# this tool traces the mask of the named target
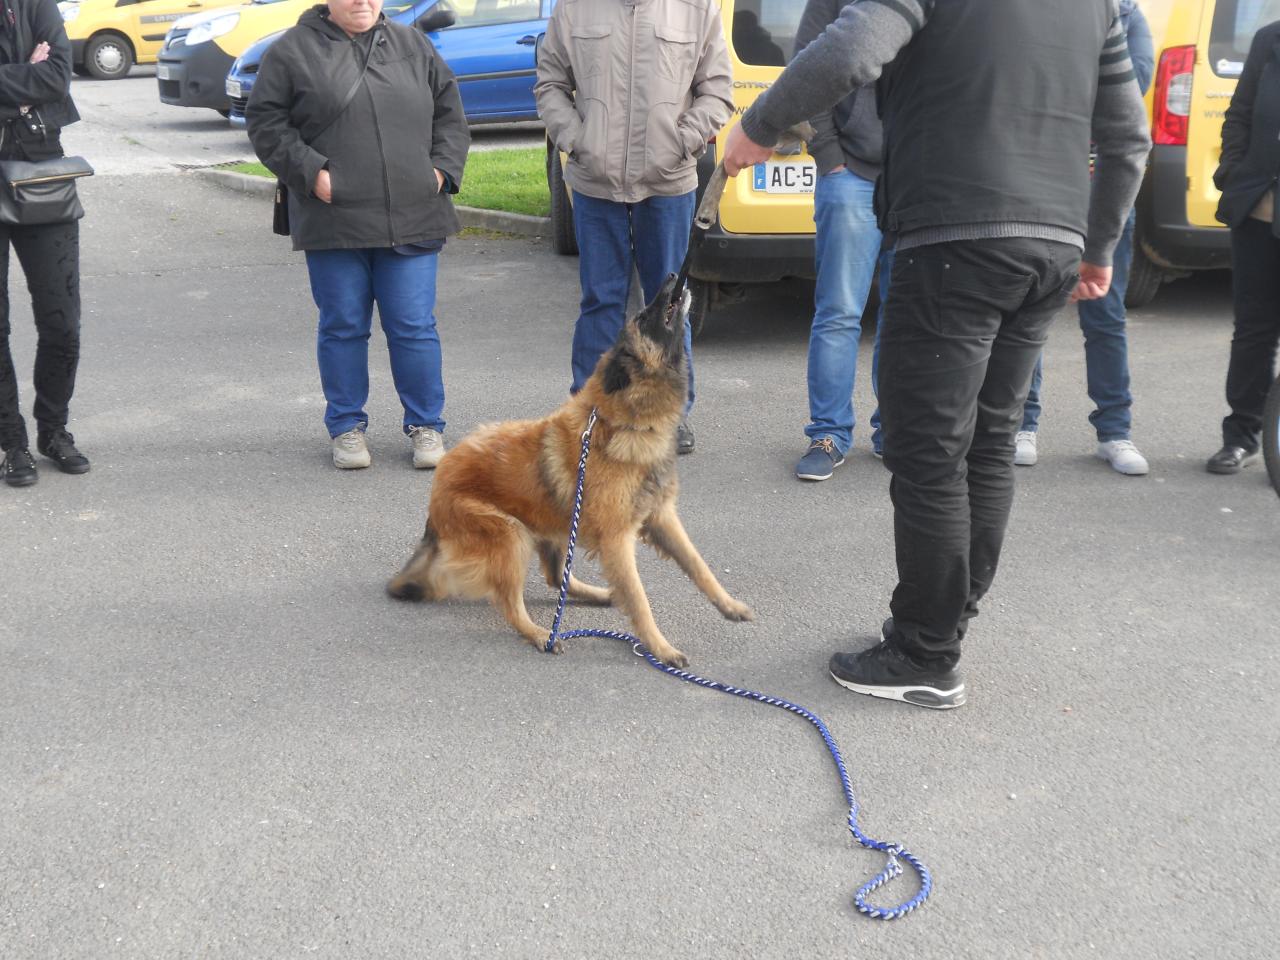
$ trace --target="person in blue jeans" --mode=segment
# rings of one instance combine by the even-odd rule
[[[853,396],[863,313],[878,265],[882,305],[891,271],[892,250],[882,250],[883,241],[874,210],[874,192],[883,157],[883,136],[873,87],[856,91],[830,110],[812,119],[816,134],[808,146],[819,173],[814,198],[816,280],[815,309],[810,334],[807,374],[810,420],[804,431],[810,445],[795,467],[798,480],[821,481],[830,478],[852,448],[855,419]],[[809,0],[795,37],[797,53],[834,21],[850,0]],[[880,457],[882,448],[878,409],[870,416],[872,452]],[[879,330],[878,324],[872,363],[872,390],[877,390]]]
[[[403,407],[402,431],[411,439],[414,468],[433,469],[443,457],[444,401],[440,343],[434,313],[438,253],[460,225],[450,197],[460,186],[470,138],[455,77],[421,30],[384,19],[380,0],[331,0],[306,12],[266,54],[246,110],[248,133],[258,156],[288,189],[289,227],[294,249],[305,252],[313,297],[319,311],[317,353],[333,462],[338,469],[362,469],[373,462],[367,446],[368,346],[375,303],[387,338],[394,383]]]
[[[555,6],[539,51],[535,97],[550,140],[568,159],[563,176],[572,191],[582,293],[571,353],[572,393],[581,388],[623,327],[632,274],[637,271],[646,303],[652,300],[668,274],[678,273],[686,255],[695,207],[698,156],[731,115],[733,107],[729,57],[716,0],[648,0],[644,3],[620,3],[615,0],[577,0]],[[687,405],[677,435],[677,452],[692,453],[695,439],[687,417],[695,399],[690,330],[686,322],[685,341],[689,373]]]
[[[1113,260],[1113,277],[1109,291],[1102,299],[1079,302],[1079,325],[1084,336],[1088,393],[1095,407],[1089,418],[1097,437],[1097,456],[1122,475],[1138,476],[1147,475],[1150,466],[1131,439],[1131,413],[1132,401],[1127,351],[1125,300],[1133,257],[1135,213],[1131,210]],[[1120,18],[1126,32],[1130,58],[1142,92],[1149,90],[1154,68],[1154,48],[1148,23],[1134,0],[1120,0]],[[1041,398],[1043,354],[1036,364],[1015,444],[1015,465],[1032,467],[1038,460],[1038,426],[1042,409]]]

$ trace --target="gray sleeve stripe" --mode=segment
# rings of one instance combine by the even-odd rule
[[[904,3],[899,0],[864,0],[864,2],[875,3],[897,12],[910,26],[913,35],[923,27],[923,21],[920,15],[918,3],[914,4],[917,8],[915,12]]]
[[[1122,73],[1101,75],[1099,78],[1099,85],[1111,85],[1122,84],[1132,80],[1136,81],[1136,72],[1131,68]]]
[[[1099,62],[1100,66],[1104,66],[1126,62],[1129,58],[1129,53],[1127,49],[1118,50],[1111,52],[1104,52]]]

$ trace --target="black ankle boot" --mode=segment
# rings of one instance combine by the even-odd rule
[[[4,481],[10,486],[19,487],[34,484],[38,478],[34,460],[26,448],[16,448],[7,452],[0,470],[3,474]]]
[[[70,474],[83,474],[90,470],[90,461],[74,446],[74,437],[64,429],[49,434],[39,437],[37,444],[38,451],[44,456],[54,461],[62,472]]]

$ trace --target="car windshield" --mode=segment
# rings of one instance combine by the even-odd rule
[[[734,6],[732,29],[733,46],[739,60],[748,65],[784,66],[794,54],[795,36],[805,5],[804,0],[737,0]]]
[[[1280,0],[1218,0],[1212,25],[1209,49],[1209,62],[1216,74],[1225,77],[1238,77],[1241,73],[1254,34],[1262,27],[1280,19]]]

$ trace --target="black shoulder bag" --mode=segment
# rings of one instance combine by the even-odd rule
[[[276,235],[290,236],[290,226],[288,204],[289,195],[287,185],[281,180],[277,179],[273,208],[272,230]],[[365,77],[374,48],[378,40],[378,31],[373,36],[362,68],[357,78],[345,95],[341,104],[336,112],[316,133],[312,139],[317,139],[343,114],[354,98]]]
[[[69,222],[83,218],[84,212],[77,195],[76,179],[93,175],[93,169],[83,157],[59,157],[40,161],[0,160],[0,223],[12,225],[38,225]],[[47,130],[38,109],[32,106],[9,123],[26,125],[33,134],[37,133],[47,141]],[[34,49],[34,42],[27,43],[25,18],[20,14],[14,20],[16,50]],[[0,129],[0,143],[5,134],[13,135],[8,123]]]

